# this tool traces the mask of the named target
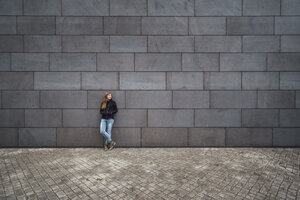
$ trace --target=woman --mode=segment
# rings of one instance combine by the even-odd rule
[[[106,92],[101,104],[100,111],[100,112],[102,116],[100,124],[100,133],[104,136],[106,140],[105,139],[104,149],[105,151],[113,149],[113,147],[117,144],[111,138],[111,131],[114,121],[114,114],[118,112],[117,106],[115,101],[113,100],[112,99],[112,95],[110,92]],[[106,131],[106,126],[108,130]]]

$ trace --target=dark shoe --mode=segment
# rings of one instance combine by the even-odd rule
[[[107,144],[104,144],[104,150],[107,151],[109,149]]]
[[[109,150],[112,150],[116,144],[116,142],[112,141],[108,144],[110,145]]]

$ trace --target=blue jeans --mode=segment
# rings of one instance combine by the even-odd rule
[[[108,144],[109,141],[110,143],[112,139],[111,138],[111,131],[114,121],[114,119],[113,118],[105,119],[102,118],[100,124],[100,133],[104,136],[106,140],[105,139],[105,144]],[[106,132],[106,128],[107,126],[107,130]]]

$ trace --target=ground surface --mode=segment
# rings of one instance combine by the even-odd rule
[[[123,199],[244,199],[300,199],[300,148],[295,148],[159,148],[117,148],[106,152],[101,148],[1,148],[0,153],[0,199]]]

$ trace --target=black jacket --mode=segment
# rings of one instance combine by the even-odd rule
[[[102,109],[100,106],[100,112],[102,116],[103,119],[107,119],[112,118],[114,119],[114,114],[118,112],[118,109],[115,101],[111,99],[107,101],[107,104],[105,109]]]

